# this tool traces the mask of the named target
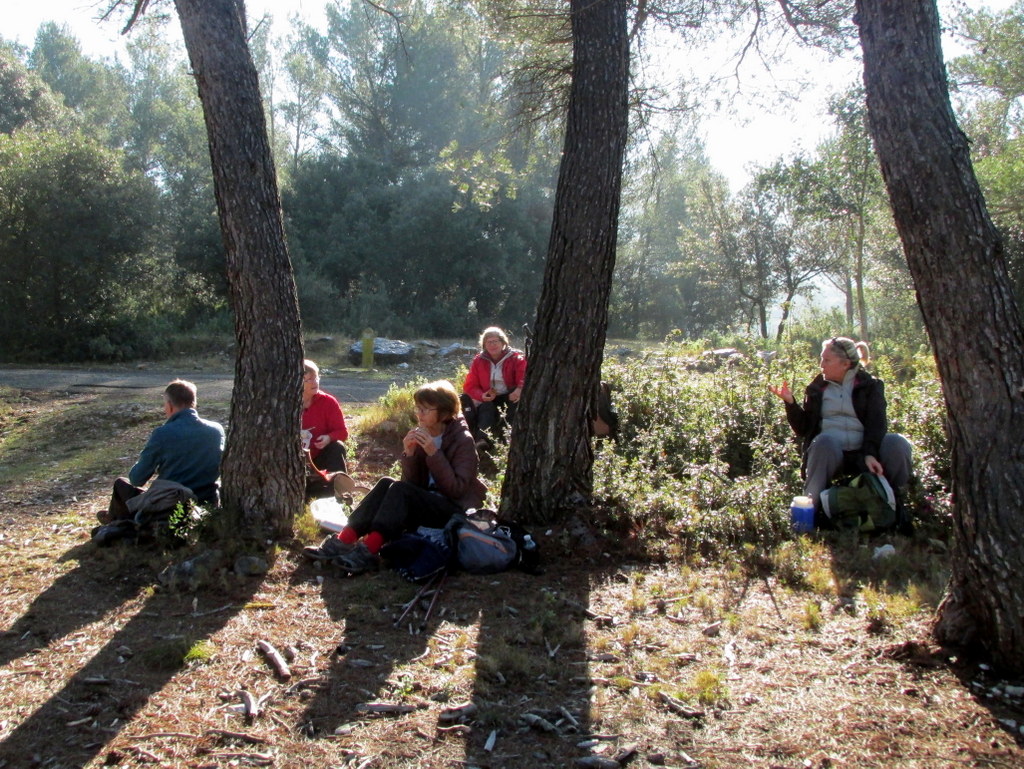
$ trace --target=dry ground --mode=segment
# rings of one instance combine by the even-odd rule
[[[817,564],[810,541],[793,552],[813,577],[804,586],[758,561],[697,567],[632,562],[615,542],[587,546],[563,529],[536,532],[547,561],[546,574],[451,577],[424,632],[415,632],[423,611],[397,629],[392,621],[418,589],[389,572],[346,579],[299,558],[300,541],[280,549],[267,576],[242,578],[226,571],[214,587],[190,595],[155,589],[158,569],[182,555],[132,547],[96,548],[88,540],[96,511],[105,506],[110,480],[125,472],[160,415],[155,404],[133,394],[37,394],[7,390],[0,393],[0,631],[0,767],[566,767],[1021,767],[1024,759],[1016,724],[1024,720],[1014,688],[996,697],[989,673],[923,643],[928,611],[884,612],[858,601],[844,601],[822,583],[855,585],[859,580],[838,558]],[[261,639],[292,655],[290,678],[281,678],[256,647]],[[378,471],[364,445],[358,469],[367,481]],[[261,714],[248,720],[240,710],[245,695],[262,703]],[[226,403],[207,403],[202,413],[223,420]],[[926,546],[902,540],[899,550]]]

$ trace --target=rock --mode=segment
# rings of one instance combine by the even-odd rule
[[[774,361],[777,356],[777,351],[766,351],[762,350],[757,352],[757,355],[763,362],[768,363]]]
[[[896,550],[892,544],[887,544],[874,548],[873,559],[876,560],[885,559],[893,556],[896,554]]]
[[[605,356],[607,357],[613,355],[620,358],[635,357],[637,356],[637,352],[631,348],[619,346],[605,351]]]
[[[265,574],[269,571],[270,567],[267,561],[260,556],[246,555],[238,558],[234,561],[233,571],[240,576],[256,576]]]
[[[212,576],[220,566],[222,555],[220,550],[209,550],[193,558],[177,564],[172,564],[165,568],[158,576],[159,583],[167,589],[179,591],[193,591],[210,582]]]
[[[457,342],[450,345],[440,348],[437,354],[441,357],[448,357],[454,355],[475,355],[478,350],[474,347],[467,347]]]
[[[412,358],[415,351],[414,345],[398,340],[393,340],[377,337],[374,341],[374,365],[394,365],[405,362],[409,362]],[[354,343],[349,349],[348,357],[351,364],[357,366],[362,365],[362,340]]]

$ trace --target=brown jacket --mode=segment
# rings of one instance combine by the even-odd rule
[[[460,415],[451,419],[446,425],[442,437],[441,448],[429,458],[419,445],[412,456],[401,455],[402,480],[424,489],[432,488],[460,505],[464,510],[481,507],[488,489],[477,475],[479,461],[474,441],[464,418]],[[432,475],[434,482],[433,488],[428,485]]]

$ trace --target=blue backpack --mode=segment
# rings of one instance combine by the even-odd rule
[[[539,548],[530,533],[517,523],[493,522],[494,511],[478,510],[466,515],[453,516],[447,527],[454,533],[452,537],[455,558],[460,568],[471,574],[494,574],[514,568],[533,574],[541,573]]]

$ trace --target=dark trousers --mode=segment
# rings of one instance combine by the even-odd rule
[[[337,441],[333,441],[321,450],[313,461],[317,468],[325,472],[347,472],[346,457],[346,446],[342,443]]]
[[[421,526],[443,528],[454,513],[462,512],[461,506],[443,495],[425,490],[410,483],[386,477],[379,480],[375,486],[363,499],[349,517],[348,524],[360,538],[373,531],[380,533],[388,542],[407,532]]]
[[[116,520],[126,519],[134,517],[129,511],[126,504],[129,499],[143,493],[143,489],[132,485],[127,478],[120,477],[115,480],[106,520],[100,520],[104,523]]]
[[[518,404],[510,401],[507,394],[499,395],[492,401],[482,402],[478,405],[467,395],[463,394],[460,399],[467,422],[475,440],[487,439],[494,441],[503,441],[505,425],[511,425],[515,415]]]

